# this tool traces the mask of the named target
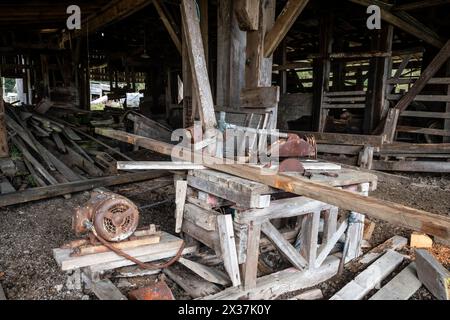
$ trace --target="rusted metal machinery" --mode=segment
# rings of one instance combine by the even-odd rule
[[[72,226],[77,235],[88,234],[89,239],[77,241],[77,244],[73,247],[75,255],[98,253],[109,250],[133,262],[143,269],[161,269],[169,266],[178,260],[182,253],[184,248],[184,241],[175,256],[167,262],[158,264],[146,264],[126,253],[122,250],[129,248],[154,243],[156,234],[150,230],[144,231],[136,231],[139,220],[139,209],[132,201],[122,196],[103,189],[97,189],[92,192],[91,197],[84,206],[76,208],[72,221]],[[102,246],[97,246],[99,241]],[[159,236],[156,241],[159,242]]]
[[[96,189],[91,195],[91,197],[85,205],[76,209],[72,222],[72,226],[77,235],[91,231],[92,226],[100,237],[111,242],[118,242],[129,238],[135,231],[138,225],[139,219],[139,211],[136,205],[131,201],[124,197],[114,193]]]
[[[316,159],[317,155],[317,146],[313,136],[306,136],[302,138],[296,134],[289,133],[286,138],[281,138],[273,144],[271,146],[271,156],[278,156],[280,160],[279,171],[282,172],[296,172],[305,173],[305,170],[299,158],[303,158],[307,157]]]

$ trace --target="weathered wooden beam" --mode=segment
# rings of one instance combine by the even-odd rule
[[[0,73],[0,158],[3,157],[8,157],[9,155],[9,151],[7,135],[7,127],[5,121],[5,110],[3,96],[2,79]]]
[[[259,17],[259,10],[260,0],[234,0],[234,11],[236,15],[239,25],[240,29],[245,31],[256,30],[258,29]]]
[[[307,178],[300,176],[293,177],[283,173],[276,173],[269,175],[261,174],[260,168],[242,164],[223,164],[223,160],[203,154],[203,164],[209,168],[254,181],[282,190],[301,195],[333,205],[343,209],[356,212],[393,223],[398,224],[417,231],[441,237],[446,239],[450,238],[450,218],[405,206],[392,202],[364,196],[313,181]],[[115,130],[102,128],[96,128],[96,133],[168,155],[172,155],[173,145]],[[193,159],[193,153],[188,150],[184,149],[177,155],[185,160]]]
[[[274,25],[266,35],[264,42],[264,57],[268,57],[272,55],[275,50],[284,38],[297,18],[301,13],[306,6],[310,0],[289,0],[277,18]]]
[[[190,65],[192,70],[193,86],[195,92],[198,98],[200,105],[204,129],[211,129],[216,127],[217,123],[214,111],[214,106],[208,74],[202,37],[200,28],[199,19],[196,8],[195,1],[191,0],[183,0],[181,4],[181,8],[183,28],[186,39],[186,43]]]
[[[418,1],[407,3],[396,5],[392,8],[392,10],[399,11],[406,11],[415,10],[442,5],[450,3],[450,0],[420,0],[422,1]]]
[[[71,38],[82,36],[92,33],[101,28],[113,22],[115,22],[125,18],[133,13],[138,11],[151,3],[151,0],[116,0],[108,4],[97,13],[90,16],[82,23],[81,29],[76,30],[72,33],[67,32],[62,35],[61,44],[67,41]]]
[[[179,53],[181,54],[181,41],[179,37],[179,36],[175,30],[173,25],[174,21],[169,21],[169,17],[160,3],[160,0],[153,0],[152,2],[161,19],[173,42]]]
[[[65,183],[42,187],[27,189],[26,190],[4,195],[0,195],[0,207],[32,201],[54,197],[66,194],[88,190],[95,188],[131,183],[153,179],[159,178],[170,174],[166,172],[151,171],[149,172],[143,172],[127,174],[123,174],[115,176],[104,177],[86,180]]]
[[[437,299],[442,300],[450,300],[450,271],[443,267],[436,258],[425,249],[415,249],[416,261],[416,266],[417,272],[419,279],[425,286]]]
[[[408,21],[406,21],[390,11],[389,8],[385,6],[380,6],[381,12],[381,18],[387,22],[412,35],[436,47],[441,48],[444,44],[441,38],[424,31],[429,29],[417,21],[415,24],[412,24]],[[366,7],[373,4],[378,4],[373,1],[367,0],[348,0],[352,2]]]

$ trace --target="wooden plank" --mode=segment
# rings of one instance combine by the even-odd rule
[[[183,216],[186,198],[187,186],[187,181],[181,180],[177,180],[175,184],[175,231],[176,233],[180,233],[183,219]]]
[[[282,199],[271,201],[271,204],[268,208],[239,211],[235,218],[237,223],[248,223],[252,221],[261,222],[270,219],[285,218],[297,216],[309,213],[313,211],[320,211],[330,209],[331,206],[323,202],[318,201],[305,197],[291,197],[293,198]]]
[[[322,243],[326,243],[335,233],[337,229],[338,218],[338,214],[339,208],[335,207],[331,207],[330,209],[322,211],[324,224],[323,228],[322,237]]]
[[[219,236],[217,231],[210,231],[206,230],[186,219],[182,223],[182,231],[190,236],[196,240],[204,244],[215,251],[217,255],[221,253],[221,249]]]
[[[7,300],[6,296],[1,284],[0,285],[0,301],[2,301]],[[1,95],[0,97],[1,99]]]
[[[105,279],[98,281],[93,281],[86,275],[82,272],[82,277],[83,279],[100,301],[101,300],[128,300],[113,283],[109,279]]]
[[[233,202],[237,204],[243,208],[264,208],[270,206],[270,195],[261,195],[248,192],[244,192],[243,190],[234,190],[218,184],[195,177],[189,175],[187,178],[188,185],[203,191]]]
[[[328,238],[326,242],[318,249],[318,252],[317,257],[314,263],[315,268],[319,268],[325,260],[335,246],[338,241],[347,229],[348,224],[347,220],[343,220],[340,224],[336,231],[334,232],[332,236]]]
[[[208,231],[213,231],[217,230],[216,226],[217,222],[217,216],[221,213],[211,210],[207,210],[196,205],[190,203],[186,203],[184,207],[184,218],[198,226]]]
[[[261,230],[269,239],[273,244],[293,266],[300,270],[302,270],[308,265],[308,261],[303,258],[299,253],[280,233],[273,225],[273,224],[267,221],[261,225]]]
[[[385,3],[378,1],[377,2],[366,0],[349,0],[352,2],[367,7],[370,5],[376,4],[380,6],[381,12],[381,19],[406,32],[417,38],[421,39],[427,43],[432,45],[440,49],[444,44],[440,38],[433,34],[428,33],[423,31],[427,29],[423,24],[416,23],[412,24],[399,17],[395,14],[389,11],[386,7]]]
[[[415,249],[415,258],[417,273],[419,279],[424,285],[437,299],[442,300],[450,300],[450,271],[444,268],[427,250],[423,249]]]
[[[386,144],[381,147],[379,153],[384,155],[391,154],[399,153],[406,154],[410,153],[414,154],[423,152],[424,153],[432,153],[441,154],[439,153],[445,154],[450,153],[450,143],[440,143],[434,144],[420,143],[416,144],[412,143],[394,143],[392,144]]]
[[[391,280],[372,296],[369,300],[408,300],[422,285],[421,281],[417,278],[417,274],[416,267],[415,263],[411,263],[406,267]]]
[[[421,92],[428,82],[444,64],[450,57],[450,40],[446,42],[446,43],[439,52],[423,71],[419,78],[409,90],[398,102],[395,107],[401,111],[401,112],[405,110],[419,93]]]
[[[240,99],[241,101],[241,108],[254,108],[261,109],[273,107],[277,105],[280,98],[279,89],[281,89],[277,86],[272,86],[270,87],[246,88],[241,91]]]
[[[251,180],[293,193],[301,195],[325,202],[343,209],[353,211],[396,224],[418,231],[443,238],[450,238],[450,218],[445,216],[433,214],[425,211],[412,208],[388,201],[377,199],[338,189],[322,183],[316,182],[302,176],[291,176],[281,173],[270,175],[261,175],[260,169],[241,164],[222,164],[220,159],[203,154],[204,164],[209,168]],[[97,133],[159,152],[168,155],[172,154],[173,145],[115,130],[100,128],[96,128]],[[183,155],[184,159],[192,157],[192,153],[184,149]]]
[[[227,275],[218,269],[206,266],[197,262],[180,257],[178,262],[188,268],[195,273],[204,279],[210,282],[223,285],[225,286],[229,284],[230,280]]]
[[[378,284],[396,268],[402,262],[404,257],[400,254],[394,251],[388,251],[381,257],[356,277],[330,298],[330,300],[360,300],[365,296]]]
[[[258,30],[259,16],[259,10],[260,0],[234,0],[234,11],[236,15],[239,25],[240,29],[245,31],[254,30]]]
[[[126,266],[135,265],[135,263],[129,260],[116,255],[115,253],[111,252],[102,253],[79,257],[70,257],[71,249],[53,249],[53,254],[56,261],[63,271],[80,268],[80,266],[87,267],[93,272],[100,272]],[[155,261],[174,257],[177,253],[181,244],[181,239],[163,232],[160,243],[145,246],[125,251],[141,261],[146,262]],[[195,252],[198,248],[194,245],[189,245],[183,250],[182,255],[189,254]]]
[[[317,210],[308,214],[303,217],[300,231],[298,235],[295,243],[295,247],[300,249],[300,253],[306,260],[308,264],[309,268],[314,268],[317,255],[320,215],[321,211]]]
[[[259,254],[260,241],[261,231],[261,224],[249,223],[247,226],[247,238],[245,252],[245,262],[242,268],[243,280],[244,289],[247,290],[255,288],[256,286],[258,268]]]
[[[375,147],[381,146],[382,142],[382,137],[375,135],[362,135],[354,134],[332,133],[322,132],[300,131],[289,130],[286,132],[298,134],[302,136],[307,135],[311,135],[315,137],[317,143],[337,144],[342,145],[359,145],[363,146],[368,144]]]
[[[158,178],[170,175],[170,173],[149,171],[151,172],[144,172],[125,174],[72,182],[42,187],[32,188],[6,195],[0,195],[0,207],[32,201],[54,197],[66,194],[88,190],[95,188],[106,187],[110,186],[144,181]]]
[[[205,280],[199,276],[190,272],[185,272],[188,270],[178,264],[176,264],[162,270],[164,273],[184,290],[193,298],[198,298],[212,294],[216,293],[220,291],[219,287],[212,283]]]
[[[339,262],[340,260],[334,256],[330,256],[324,263],[321,268],[312,270],[311,269],[300,271],[294,268],[290,268],[258,278],[255,288],[245,290],[236,287],[228,288],[216,294],[209,296],[203,298],[206,300],[238,300],[242,299],[249,300],[273,300],[282,294],[289,292],[311,287],[329,279],[337,273]]]
[[[420,0],[418,1],[414,1],[409,3],[399,4],[394,6],[392,10],[400,11],[404,11],[415,10],[442,5],[450,3],[450,1],[448,0]]]
[[[445,130],[441,129],[425,128],[416,127],[408,126],[397,126],[396,131],[399,132],[413,133],[430,135],[445,136],[450,136],[450,131]]]
[[[173,21],[170,22],[168,17],[164,9],[161,5],[159,0],[153,0],[152,2],[154,6],[157,11],[159,16],[163,23],[170,36],[176,48],[181,55],[181,42],[179,36],[175,30],[173,24],[172,26]]]
[[[264,57],[267,57],[271,56],[280,43],[284,38],[289,30],[308,3],[308,0],[288,0],[283,9],[277,18],[274,25],[266,35],[264,41]]]
[[[204,49],[196,7],[195,1],[191,0],[182,0],[181,5],[182,21],[185,32],[187,49],[192,73],[193,83],[193,87],[198,98],[201,110],[203,124],[205,129],[211,129],[216,127],[217,123],[214,111],[214,103],[213,101],[206,63]]]
[[[7,135],[7,126],[5,120],[5,110],[3,96],[3,90],[2,86],[4,81],[0,81],[0,158],[7,157],[9,156],[8,138]],[[0,77],[1,79],[1,74]]]
[[[439,95],[435,94],[433,95],[416,95],[413,99],[412,101],[427,102],[450,102],[450,97],[447,95]],[[387,94],[387,99],[392,100],[399,100],[401,99],[405,96],[401,94],[389,94],[388,96]]]
[[[404,160],[394,161],[390,161],[374,160],[372,168],[374,170],[388,171],[411,172],[429,172],[446,173],[450,172],[450,163],[446,161],[408,161]]]
[[[317,289],[312,289],[301,293],[292,298],[288,299],[291,300],[321,300],[323,299],[323,295],[321,289],[315,288]]]
[[[356,271],[362,268],[371,263],[382,255],[388,250],[399,250],[406,246],[408,242],[406,238],[399,236],[394,236],[384,242],[350,263],[349,268]]]
[[[241,281],[238,262],[233,228],[233,224],[231,215],[227,214],[228,215],[217,215],[217,223],[219,234],[221,251],[222,253],[222,258],[224,261],[224,265],[231,280],[233,287],[241,285]]]
[[[202,170],[207,168],[202,165],[189,162],[183,162],[161,161],[117,161],[117,169],[122,170]]]
[[[448,119],[450,119],[450,112],[439,112],[419,111],[412,111],[404,110],[400,115],[400,116],[405,117],[410,117],[429,118]]]

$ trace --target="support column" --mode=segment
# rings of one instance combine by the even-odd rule
[[[234,109],[239,109],[240,105],[240,93],[244,85],[245,59],[246,37],[246,33],[239,29],[238,21],[234,13],[234,1],[230,0],[219,0],[218,6],[217,57],[217,80],[216,105],[223,107],[228,107]]]
[[[313,130],[320,132],[324,131],[327,114],[327,110],[322,111],[323,93],[329,90],[330,61],[329,54],[331,53],[332,43],[333,17],[329,14],[323,15],[320,20],[319,41],[319,49],[320,57],[313,60],[313,112],[312,116],[313,120]]]
[[[3,89],[2,85],[3,85],[1,77],[1,73],[0,76],[0,157],[8,157],[9,155],[9,151],[7,139],[7,130],[5,120],[5,111],[3,99]]]
[[[375,128],[379,125],[380,120],[387,114],[388,102],[386,98],[387,90],[387,81],[390,76],[391,68],[391,57],[377,57],[371,59],[369,71],[369,78],[364,119],[364,134],[371,134]],[[373,40],[373,50],[385,52],[392,52],[393,26],[391,25],[384,24],[381,30],[378,31]]]

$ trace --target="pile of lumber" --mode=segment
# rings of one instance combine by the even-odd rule
[[[91,126],[82,126],[63,120],[50,111],[43,114],[37,113],[35,109],[26,106],[16,107],[5,103],[5,120],[8,134],[9,158],[0,158],[0,165],[1,178],[0,183],[0,206],[4,206],[59,195],[68,195],[73,192],[88,190],[92,188],[144,180],[161,176],[161,172],[143,173],[127,173],[117,176],[116,162],[122,160],[134,160],[109,144],[114,142],[95,137],[88,132],[97,124],[91,121]]]

